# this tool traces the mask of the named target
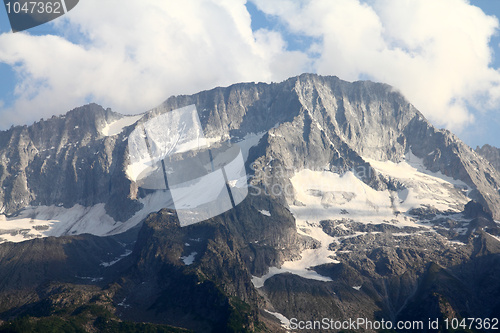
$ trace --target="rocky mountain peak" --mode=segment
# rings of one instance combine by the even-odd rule
[[[496,170],[500,171],[500,149],[490,145],[486,144],[481,147],[476,147],[475,151],[481,156],[488,160]]]
[[[20,314],[51,315],[68,318],[102,306],[114,313],[103,318],[87,317],[88,326],[125,320],[158,322],[203,332],[254,331],[263,321],[275,333],[290,318],[351,318],[419,320],[423,318],[498,316],[498,271],[500,199],[500,176],[493,166],[449,131],[437,129],[397,91],[388,85],[366,81],[349,83],[332,76],[304,74],[279,83],[241,83],[188,95],[170,97],[162,105],[138,116],[124,116],[91,103],[63,115],[0,133],[0,272],[6,282],[0,284],[0,320]],[[135,148],[146,162],[134,161],[133,143],[142,143],[153,123],[156,147],[168,147],[178,124],[196,127],[212,144],[210,154],[218,155],[220,147],[240,148],[245,162],[249,194],[228,209],[192,224],[182,224],[178,207],[172,206],[174,189],[144,185],[129,173],[136,162],[151,167],[151,150]],[[192,147],[174,156],[180,160],[161,159],[164,177],[196,153]],[[204,200],[208,196],[187,186],[186,196]],[[189,118],[175,117],[177,109],[187,107]],[[222,192],[236,185],[226,180]],[[190,172],[181,172],[183,181],[191,176]],[[221,185],[211,181],[205,189]]]
[[[136,125],[163,113],[192,104],[196,106],[205,137],[214,142],[228,140],[247,146],[247,165],[253,177],[250,184],[261,186],[289,186],[292,175],[303,169],[326,169],[341,173],[361,167],[370,170],[362,181],[379,191],[393,186],[371,169],[367,160],[401,162],[411,154],[422,160],[425,168],[462,181],[471,188],[470,196],[492,211],[496,219],[500,216],[500,177],[497,171],[480,161],[475,152],[448,131],[435,129],[402,95],[389,85],[367,81],[347,82],[333,76],[304,74],[279,83],[241,83],[188,95],[170,97],[160,106],[142,115],[132,117],[124,116],[94,104],[89,104],[73,110],[62,116],[38,122],[30,126],[18,127],[0,133],[0,154],[1,158],[0,193],[3,212],[8,215],[21,213],[23,209],[31,207],[33,216],[40,215],[43,207],[58,206],[66,209],[82,207],[105,210],[97,215],[108,221],[99,233],[120,232],[139,222],[138,211],[146,207],[149,193],[140,189],[127,175],[126,171],[130,163],[127,147],[128,136]],[[57,231],[65,233],[95,232],[90,224],[85,222],[86,228],[70,227]],[[282,192],[277,199],[283,204],[294,198]],[[288,173],[286,177],[277,172],[280,168]],[[275,167],[269,168],[270,160]]]

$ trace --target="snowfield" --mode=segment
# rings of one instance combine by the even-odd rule
[[[460,212],[469,200],[466,195],[470,189],[465,183],[455,180],[440,173],[432,173],[424,167],[422,160],[410,153],[399,164],[388,161],[383,162],[365,158],[377,172],[387,178],[391,178],[400,184],[400,190],[396,191],[385,190],[378,191],[365,184],[352,170],[342,175],[328,171],[316,171],[305,169],[295,173],[291,180],[295,193],[296,205],[289,201],[290,209],[295,218],[298,233],[312,237],[322,243],[319,249],[309,249],[302,252],[300,260],[285,262],[281,268],[271,267],[268,273],[261,277],[253,277],[252,281],[255,287],[261,288],[267,279],[277,274],[288,272],[305,278],[323,281],[332,280],[315,272],[312,268],[325,263],[337,263],[335,251],[328,250],[329,244],[364,234],[360,232],[345,237],[331,237],[324,232],[319,222],[323,220],[340,220],[349,219],[357,222],[378,224],[387,223],[401,228],[406,226],[425,227],[432,231],[429,225],[418,223],[407,212],[414,208],[430,206],[444,212]]]
[[[85,207],[78,204],[70,208],[59,207],[54,205],[48,206],[27,207],[16,216],[8,217],[4,215],[0,215],[0,242],[8,241],[15,242],[25,241],[32,238],[54,236],[71,235],[75,235],[87,233],[99,236],[118,234],[128,230],[141,222],[149,214],[160,210],[165,207],[173,207],[168,192],[158,191],[140,200],[144,207],[128,220],[124,222],[117,222],[105,212],[105,204],[99,204],[89,207]]]
[[[106,213],[104,202],[90,207],[85,207],[77,204],[70,208],[55,205],[47,206],[28,206],[17,215],[8,217],[0,214],[0,243],[7,241],[19,242],[34,238],[51,236],[74,235],[87,233],[99,236],[104,236],[122,233],[138,225],[148,214],[159,211],[163,208],[175,208],[170,192],[159,190],[139,200],[144,207],[128,220],[123,222],[116,221]],[[264,133],[250,133],[237,143],[240,147],[242,156],[246,160],[250,148],[258,144]],[[108,129],[102,133],[110,135],[119,133],[123,128],[136,122],[142,116],[133,116],[123,118],[108,125]],[[133,169],[135,165],[129,165],[126,170],[132,181],[130,174],[135,175],[138,171]],[[239,187],[241,182],[246,181],[246,177],[233,181],[232,187]],[[222,141],[222,137],[206,139],[210,143]],[[207,198],[202,196],[199,201],[207,201]]]
[[[145,114],[140,114],[142,115],[130,116],[125,116],[122,118],[116,121],[107,124],[101,131],[101,133],[105,136],[111,136],[116,135],[120,133],[124,130],[124,128],[129,126],[137,122]]]

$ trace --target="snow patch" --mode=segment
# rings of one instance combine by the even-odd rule
[[[272,315],[278,319],[278,321],[279,319],[283,328],[288,329],[290,325],[290,320],[280,313],[276,312],[272,312],[268,310],[263,310],[266,312]]]
[[[303,220],[318,221],[325,219],[334,219],[343,220],[347,215],[357,221],[367,223],[385,223],[389,222],[401,226],[416,226],[406,214],[410,209],[420,207],[424,205],[432,206],[441,211],[451,211],[460,212],[469,200],[465,192],[469,190],[466,184],[438,173],[433,173],[424,169],[421,161],[413,156],[411,164],[405,161],[399,163],[374,161],[376,160],[366,159],[376,171],[385,176],[393,178],[401,184],[402,189],[398,191],[377,191],[366,184],[351,171],[342,175],[327,171],[301,170],[292,177],[291,181],[296,193],[295,199],[303,205],[291,205],[292,213]]]
[[[144,115],[137,115],[135,116],[125,116],[120,119],[110,123],[106,124],[106,125],[101,131],[102,135],[107,136],[112,136],[121,133],[125,127],[127,127],[137,122]]]
[[[92,282],[99,282],[103,280],[105,278],[101,277],[86,277],[74,276],[77,278],[85,280],[90,280]]]
[[[48,206],[27,207],[17,215],[12,217],[7,217],[4,215],[0,215],[0,236],[3,240],[15,242],[23,241],[31,238],[89,233],[98,235],[102,235],[112,230],[116,222],[111,217],[107,215],[104,208],[104,204],[100,204],[90,207],[85,207],[80,205],[76,205],[71,208],[66,208],[54,205]]]
[[[116,305],[127,308],[131,306],[130,305],[126,303],[125,303],[127,299],[126,296],[121,302]]]
[[[312,269],[313,267],[328,263],[338,263],[340,262],[332,258],[335,252],[328,250],[328,245],[335,241],[335,239],[323,232],[319,222],[313,224],[297,220],[297,231],[302,234],[309,236],[321,242],[321,247],[317,249],[310,249],[304,250],[301,254],[301,260],[289,261],[284,262],[281,268],[274,267],[270,267],[268,273],[260,277],[252,276],[252,282],[256,288],[262,287],[267,279],[275,275],[285,273],[290,273],[309,279],[327,282],[332,280],[331,278],[321,275]],[[300,229],[305,226],[309,228],[309,232],[305,233]]]
[[[391,205],[391,197],[389,191],[377,191],[367,185],[351,171],[341,175],[328,171],[313,171],[305,169],[295,174],[291,179],[292,184],[296,192],[295,199],[304,206],[291,205],[290,208],[295,217],[300,220],[309,221],[319,221],[327,219],[336,219],[341,220],[346,217],[346,212],[348,212],[350,217],[355,217],[357,221],[368,223],[382,223],[394,217],[394,210]]]
[[[180,258],[184,263],[186,265],[190,265],[194,263],[195,257],[198,253],[197,252],[193,252],[188,256],[181,256]]]
[[[270,212],[266,210],[258,210],[261,214],[267,216],[271,216]]]
[[[387,161],[382,162],[367,158],[364,158],[376,171],[387,177],[397,179],[405,189],[397,192],[399,199],[395,204],[400,211],[404,211],[424,205],[432,206],[441,211],[461,211],[463,207],[469,200],[466,195],[471,190],[469,186],[460,180],[453,179],[439,172],[432,172],[426,169],[423,160],[410,153],[405,156],[404,160],[398,163]]]
[[[130,250],[126,250],[126,252],[118,257],[114,260],[110,262],[103,262],[99,265],[106,267],[107,267],[111,266],[115,264],[124,258],[130,255],[133,252]]]
[[[58,205],[46,206],[31,206],[24,209],[16,216],[8,217],[4,215],[0,215],[0,243],[7,241],[15,242],[19,242],[34,238],[53,236],[75,235],[87,233],[99,236],[104,236],[118,234],[126,231],[140,223],[148,215],[153,212],[157,212],[163,208],[174,208],[169,192],[158,191],[139,200],[143,204],[143,208],[135,213],[130,219],[124,222],[118,222],[106,213],[104,203],[99,204],[89,207],[85,207],[78,204],[70,208],[66,208]]]
[[[451,245],[467,246],[468,244],[462,242],[457,240],[448,240],[447,243]]]
[[[259,133],[250,133],[246,135],[245,136],[241,141],[236,142],[236,144],[240,147],[243,157],[244,161],[248,161],[247,160],[249,153],[249,151],[252,147],[257,146],[260,140],[264,135],[267,132],[261,132]]]
[[[306,169],[297,172],[290,180],[295,191],[295,202],[289,202],[290,209],[296,220],[297,232],[315,239],[321,243],[320,248],[304,250],[301,254],[301,259],[297,261],[286,261],[281,268],[271,267],[268,273],[261,277],[253,277],[252,281],[256,288],[262,287],[267,279],[274,275],[287,272],[311,279],[323,281],[331,281],[330,277],[325,277],[315,272],[312,268],[319,265],[329,263],[338,263],[335,251],[328,250],[330,243],[339,243],[348,238],[357,237],[364,233],[356,232],[355,234],[341,237],[331,237],[324,232],[319,222],[323,220],[344,220],[348,214],[349,219],[364,223],[387,223],[401,228],[406,226],[417,227],[424,227],[431,230],[431,226],[416,222],[406,213],[411,209],[427,205],[435,207],[439,210],[460,212],[468,200],[466,192],[470,190],[466,184],[439,173],[434,173],[426,170],[421,159],[409,154],[402,162],[394,163],[389,161],[383,162],[366,159],[376,171],[385,176],[397,180],[401,185],[402,189],[398,191],[383,190],[377,191],[366,184],[351,170],[342,175],[328,171],[314,171]],[[396,233],[396,236],[407,236],[407,233]]]

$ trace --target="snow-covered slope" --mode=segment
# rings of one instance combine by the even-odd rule
[[[252,281],[256,287],[261,288],[267,279],[277,274],[288,272],[310,279],[325,281],[332,280],[315,272],[312,267],[328,263],[338,263],[336,250],[330,249],[330,244],[339,244],[348,238],[361,236],[372,232],[356,232],[340,237],[332,237],[326,233],[320,222],[325,220],[336,221],[337,227],[350,231],[344,222],[359,222],[367,224],[388,224],[401,229],[400,235],[409,235],[402,230],[406,227],[433,230],[429,224],[412,216],[411,210],[415,208],[434,208],[445,214],[459,214],[469,200],[466,195],[469,187],[461,181],[425,169],[422,161],[410,152],[398,163],[387,161],[383,162],[365,158],[376,171],[399,186],[398,190],[375,190],[358,178],[355,171],[348,171],[342,175],[328,171],[316,171],[305,169],[296,173],[291,179],[295,195],[295,201],[289,201],[290,209],[296,219],[298,233],[311,237],[320,242],[321,246],[316,249],[308,249],[302,252],[300,260],[285,262],[280,268],[271,267],[268,273],[261,277],[254,277]]]
[[[139,199],[142,206],[134,215],[125,221],[117,221],[106,212],[104,203],[87,207],[77,204],[70,208],[66,208],[60,205],[47,206],[43,205],[26,207],[16,214],[11,216],[0,215],[0,243],[5,241],[18,242],[41,237],[69,235],[75,235],[87,233],[99,236],[118,234],[126,231],[137,225],[152,212],[156,212],[164,208],[175,208],[170,192],[160,190]],[[264,133],[255,134],[250,133],[237,143],[241,148],[241,152],[245,159],[248,157],[248,151],[257,144]],[[222,138],[210,138],[206,141],[210,144],[219,142]],[[120,126],[128,126],[124,121]],[[134,117],[127,117],[131,121]],[[212,200],[208,197],[203,200]]]
[[[117,222],[105,212],[104,204],[99,204],[89,207],[78,205],[68,208],[53,206],[46,206],[28,207],[23,210],[17,215],[9,217],[0,214],[0,242],[8,241],[17,242],[24,241],[29,239],[41,237],[84,234],[85,233],[101,236],[116,234],[126,231],[140,223],[149,213],[154,212],[166,207],[172,208],[173,204],[167,201],[167,194],[162,192],[156,192],[140,200],[144,206],[129,219],[124,222]]]
[[[125,116],[118,120],[114,121],[110,123],[107,123],[101,131],[101,133],[105,136],[112,136],[116,135],[120,133],[124,130],[125,127],[130,126],[137,122],[138,120],[144,116],[142,113],[141,115],[129,116]]]
[[[76,109],[63,116],[0,133],[0,207],[4,220],[0,225],[4,239],[22,240],[41,236],[71,234],[86,232],[101,235],[124,231],[136,224],[143,214],[171,205],[168,196],[159,204],[152,204],[162,192],[154,196],[137,181],[144,168],[140,157],[148,157],[148,149],[138,149],[137,160],[131,149],[134,139],[142,143],[140,127],[150,123],[148,136],[156,137],[158,156],[163,156],[161,150],[170,147],[185,122],[198,129],[185,135],[186,144],[198,139],[202,131],[207,144],[230,139],[242,148],[242,155],[253,173],[250,185],[265,189],[294,187],[296,192],[293,198],[281,195],[279,203],[288,204],[299,220],[315,221],[348,218],[368,223],[386,222],[401,225],[411,222],[410,210],[428,204],[440,211],[459,211],[468,200],[467,194],[488,208],[497,220],[500,182],[498,173],[477,159],[471,150],[451,133],[435,129],[403,96],[387,85],[370,82],[348,83],[337,78],[305,74],[280,83],[266,84],[245,83],[198,93],[194,95],[172,97],[159,107],[143,115],[125,117],[93,104]],[[195,123],[187,118],[165,131],[175,113],[170,112],[195,104],[199,120]],[[359,166],[373,173],[373,182],[358,176]],[[316,169],[310,165],[328,166],[328,172]],[[416,153],[403,160],[401,156],[410,152]],[[263,217],[268,217],[264,207],[261,211]],[[279,167],[287,173],[280,175]],[[436,172],[431,174],[424,166]],[[461,178],[455,182],[450,177]]]

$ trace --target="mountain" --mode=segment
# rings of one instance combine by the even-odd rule
[[[476,147],[475,152],[476,150],[476,153],[483,157],[491,163],[494,168],[498,171],[500,170],[500,149],[486,144],[481,147]]]
[[[500,307],[498,271],[500,200],[500,173],[493,165],[449,131],[437,129],[397,91],[388,85],[368,81],[346,82],[335,77],[304,74],[279,83],[241,83],[188,96],[172,96],[159,107],[137,116],[124,116],[92,103],[73,110],[65,115],[0,132],[0,201],[3,213],[0,217],[0,265],[3,278],[0,287],[0,318],[12,326],[20,316],[80,322],[84,313],[86,327],[131,325],[135,322],[151,322],[158,329],[178,327],[200,332],[278,331],[299,321],[328,318],[339,321],[360,318],[389,321],[441,319],[498,317]],[[190,105],[196,105],[199,126],[214,153],[222,151],[224,142],[240,146],[248,177],[248,195],[241,203],[200,223],[184,226],[178,211],[173,210],[174,186],[167,192],[141,183],[134,163],[131,142],[155,133],[146,129],[152,124],[162,124],[168,115]],[[190,151],[175,156],[188,167]],[[321,331],[336,331],[330,327],[322,327]],[[189,193],[202,198],[203,192]],[[175,132],[173,127],[160,132]]]

